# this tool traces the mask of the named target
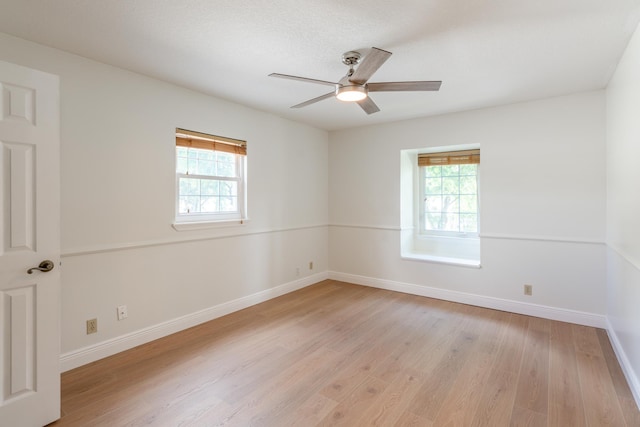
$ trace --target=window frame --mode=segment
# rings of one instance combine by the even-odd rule
[[[472,163],[476,165],[476,197],[477,209],[476,214],[477,228],[477,232],[468,232],[437,230],[426,230],[426,223],[425,194],[426,168],[437,166],[447,166],[447,164],[437,164],[422,166],[417,166],[418,178],[418,191],[416,195],[416,202],[418,222],[417,223],[417,237],[422,238],[436,237],[449,238],[477,239],[480,235],[480,225],[481,227],[480,214],[481,210],[480,205],[480,163]],[[452,152],[431,152],[427,154],[444,154]],[[466,163],[455,163],[459,165]]]
[[[194,138],[194,146],[185,148],[203,149],[213,151],[225,152],[234,156],[236,176],[203,175],[178,172],[178,148],[185,145],[176,143],[174,149],[175,195],[174,200],[174,211],[175,225],[183,224],[204,223],[219,224],[227,222],[242,223],[247,220],[246,179],[246,142],[238,140],[195,132],[176,128],[176,142],[179,138]],[[232,211],[180,213],[180,180],[185,178],[215,181],[228,181],[237,183],[237,192],[236,196],[237,210]],[[210,142],[213,148],[202,147],[202,142]],[[224,143],[223,149],[214,149]],[[240,147],[238,150],[232,149],[228,146]]]

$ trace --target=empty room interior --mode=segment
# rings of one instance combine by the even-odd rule
[[[3,383],[0,404],[1,426],[321,426],[640,426],[640,166],[640,0],[444,1],[254,1],[2,1],[0,7],[0,223],[0,354]]]

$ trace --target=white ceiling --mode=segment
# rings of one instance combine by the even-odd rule
[[[524,101],[605,87],[640,19],[640,0],[269,0],[7,0],[0,0],[0,31],[183,86],[325,129],[331,130]],[[441,92],[389,93],[371,94],[382,111],[368,116],[357,106],[331,98],[301,109],[289,109],[290,106],[331,91],[330,87],[268,77],[271,71],[337,82],[347,71],[340,58],[344,51],[357,50],[364,54],[372,45],[394,53],[369,81],[443,80]]]

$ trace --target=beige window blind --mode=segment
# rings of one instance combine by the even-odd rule
[[[247,153],[246,141],[238,140],[230,138],[211,135],[178,128],[176,130],[176,145],[179,146],[226,152],[242,155],[246,155]]]
[[[418,166],[428,166],[449,165],[472,164],[480,164],[480,149],[475,150],[453,151],[450,152],[424,153],[418,155]]]

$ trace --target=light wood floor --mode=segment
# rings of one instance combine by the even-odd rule
[[[606,335],[603,330],[347,284],[327,281],[62,374],[63,418],[53,426],[234,426],[491,426],[640,426],[640,416]]]

